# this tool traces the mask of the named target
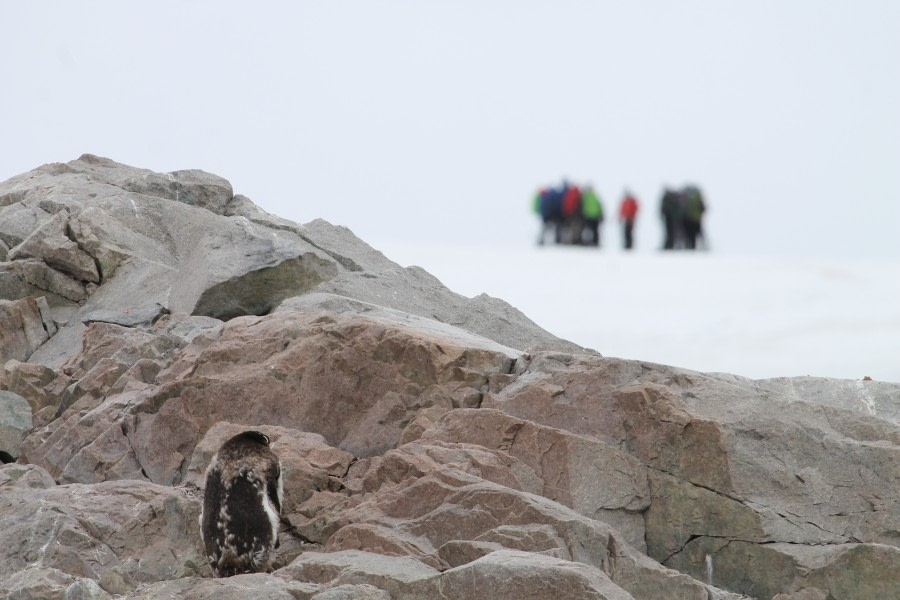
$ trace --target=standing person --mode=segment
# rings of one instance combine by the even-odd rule
[[[664,222],[665,234],[663,249],[668,250],[674,249],[675,245],[677,223],[676,222],[678,210],[678,194],[670,188],[666,187],[663,193],[660,211]]]
[[[581,207],[582,193],[578,186],[569,184],[566,180],[563,184],[562,201],[562,221],[566,231],[563,242],[573,244],[581,244]]]
[[[698,187],[689,184],[682,192],[685,199],[684,224],[686,248],[693,250],[697,248],[697,244],[698,238],[704,241],[702,227],[702,216],[706,209],[702,194]]]
[[[584,232],[590,232],[590,240],[589,244],[595,246],[600,246],[599,227],[603,220],[603,209],[601,200],[591,185],[586,185],[582,191],[582,201],[581,205],[583,222],[583,226],[578,235],[579,239],[584,243]]]
[[[533,209],[540,216],[542,223],[538,241],[538,245],[544,245],[548,231],[553,231],[554,241],[558,243],[560,238],[561,204],[561,195],[553,189],[544,187],[540,189],[536,194],[533,203]]]
[[[632,193],[626,189],[624,196],[620,205],[619,214],[619,218],[623,225],[624,241],[624,248],[630,251],[633,247],[633,230],[638,210],[638,202]]]

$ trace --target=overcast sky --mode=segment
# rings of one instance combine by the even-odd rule
[[[900,2],[889,0],[522,1],[516,0],[267,2],[183,1],[1,1],[0,181],[45,163],[71,160],[86,152],[157,171],[198,168],[219,174],[268,211],[302,223],[318,217],[349,227],[367,242],[502,244],[513,250],[533,242],[538,222],[528,209],[535,187],[565,177],[595,185],[612,213],[625,186],[634,189],[643,205],[637,243],[644,252],[659,247],[658,203],[662,186],[695,182],[705,190],[710,210],[706,226],[713,251],[738,254],[773,253],[819,257],[900,258]]]

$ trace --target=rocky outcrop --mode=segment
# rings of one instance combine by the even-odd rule
[[[0,466],[0,523],[11,542],[0,548],[0,588],[17,597],[414,599],[537,598],[680,600],[772,599],[819,600],[900,597],[900,511],[896,491],[900,462],[900,384],[803,378],[760,381],[603,357],[545,333],[515,309],[496,299],[458,297],[420,268],[400,268],[345,230],[320,221],[300,226],[264,213],[218,177],[193,170],[160,175],[87,155],[66,165],[47,165],[0,185],[0,311],[3,360],[0,370],[0,457],[17,462]],[[275,572],[214,579],[201,552],[197,522],[206,467],[221,441],[250,426],[267,434],[284,467],[285,498]]]
[[[457,326],[514,347],[528,347],[539,343],[573,351],[580,348],[550,335],[504,302],[486,297],[468,299],[451,292],[420,268],[401,268],[342,228],[320,221],[300,226],[265,213],[243,196],[235,196],[227,180],[196,170],[158,174],[87,154],[70,163],[45,165],[0,184],[0,238],[8,249],[5,262],[0,263],[0,299],[17,300],[30,296],[46,298],[55,319],[64,329],[75,329],[71,335],[54,336],[31,361],[56,368],[80,350],[80,323],[114,313],[140,314],[152,319],[168,312],[192,314],[227,320],[238,316],[267,314],[286,299],[312,291],[340,294]]]

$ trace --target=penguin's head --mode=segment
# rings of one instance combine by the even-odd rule
[[[260,445],[268,447],[270,443],[269,438],[264,434],[258,431],[252,430],[248,430],[236,435],[228,441],[248,441],[260,444]]]

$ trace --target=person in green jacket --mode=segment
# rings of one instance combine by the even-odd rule
[[[685,242],[688,249],[694,250],[698,248],[698,240],[702,242],[705,248],[705,238],[703,237],[702,222],[703,213],[706,209],[702,193],[699,188],[693,185],[689,185],[683,190],[682,194],[685,199],[684,224]]]
[[[600,246],[599,227],[604,218],[602,202],[600,198],[591,185],[587,185],[582,190],[582,219],[583,225],[582,234],[579,241],[595,246]],[[585,233],[589,233],[589,241],[584,241]]]

